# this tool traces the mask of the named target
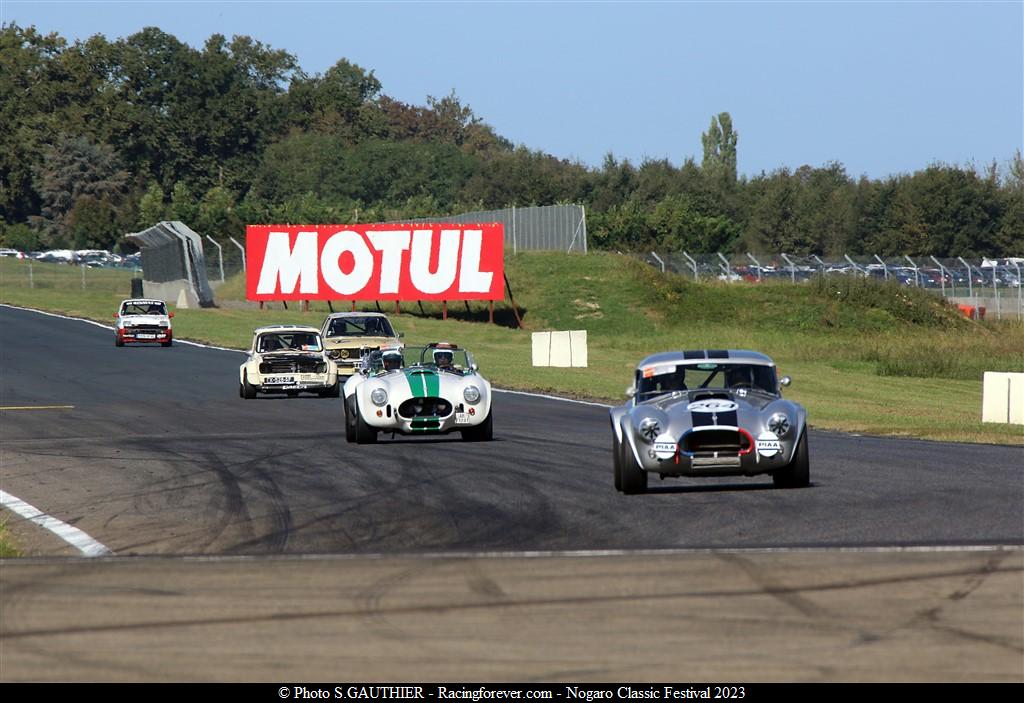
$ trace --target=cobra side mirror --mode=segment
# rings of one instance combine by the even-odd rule
[[[792,381],[791,377],[787,376],[782,377],[779,382],[780,387],[788,387]]]
[[[627,398],[634,398],[636,394],[636,387],[631,385],[625,389],[625,394]]]
[[[469,368],[473,373],[477,372],[479,367],[476,363],[472,363]]]
[[[405,335],[404,332],[398,332],[397,335],[398,338],[404,338]]]

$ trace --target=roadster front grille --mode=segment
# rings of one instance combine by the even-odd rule
[[[713,430],[691,431],[685,435],[680,444],[680,449],[692,457],[715,457],[736,456],[749,453],[753,448],[749,433],[731,429],[711,429]]]
[[[451,414],[453,409],[451,403],[443,398],[435,397],[425,397],[423,398],[414,398],[407,400],[400,405],[398,409],[398,414],[403,417],[408,418],[416,418],[433,417],[441,418],[446,417]]]

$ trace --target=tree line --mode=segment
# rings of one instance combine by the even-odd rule
[[[737,177],[738,134],[728,113],[715,114],[702,138],[703,159],[686,158],[678,168],[666,159],[633,164],[609,154],[596,169],[514,144],[498,134],[453,93],[417,107],[388,97],[373,72],[343,59],[322,74],[306,74],[292,55],[247,37],[212,35],[199,50],[154,27],[111,42],[100,34],[71,44],[59,36],[6,23],[0,29],[0,210],[0,237],[5,245],[27,250],[46,248],[109,248],[123,244],[122,236],[164,219],[178,219],[218,239],[242,235],[246,223],[351,223],[439,216],[473,210],[572,202],[586,205],[590,245],[605,249],[710,252],[748,251],[822,255],[848,252],[879,255],[1000,256],[1024,254],[1024,160],[1018,151],[1002,169],[995,164],[983,169],[936,163],[915,172],[879,179],[851,176],[840,163],[777,170],[752,177]]]

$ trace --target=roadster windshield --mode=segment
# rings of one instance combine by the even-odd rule
[[[326,337],[395,337],[395,332],[386,318],[378,316],[348,316],[330,319]]]
[[[705,389],[716,390],[733,390],[744,389],[775,395],[778,387],[774,367],[754,364],[705,362],[695,364],[661,365],[648,369],[638,369],[637,374],[637,398],[644,399],[667,393]]]
[[[257,341],[256,351],[261,353],[279,351],[320,351],[321,347],[319,334],[311,332],[298,332],[285,331],[281,332],[265,333],[260,335]]]

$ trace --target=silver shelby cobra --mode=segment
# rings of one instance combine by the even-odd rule
[[[630,401],[610,410],[615,488],[628,494],[645,492],[650,472],[665,477],[750,476],[769,473],[777,487],[803,487],[809,485],[809,465],[806,430],[806,411],[800,404],[781,398],[780,387],[790,385],[789,376],[778,381],[774,362],[763,354],[745,350],[702,350],[654,354],[641,361],[636,370],[634,383],[627,391]]]

